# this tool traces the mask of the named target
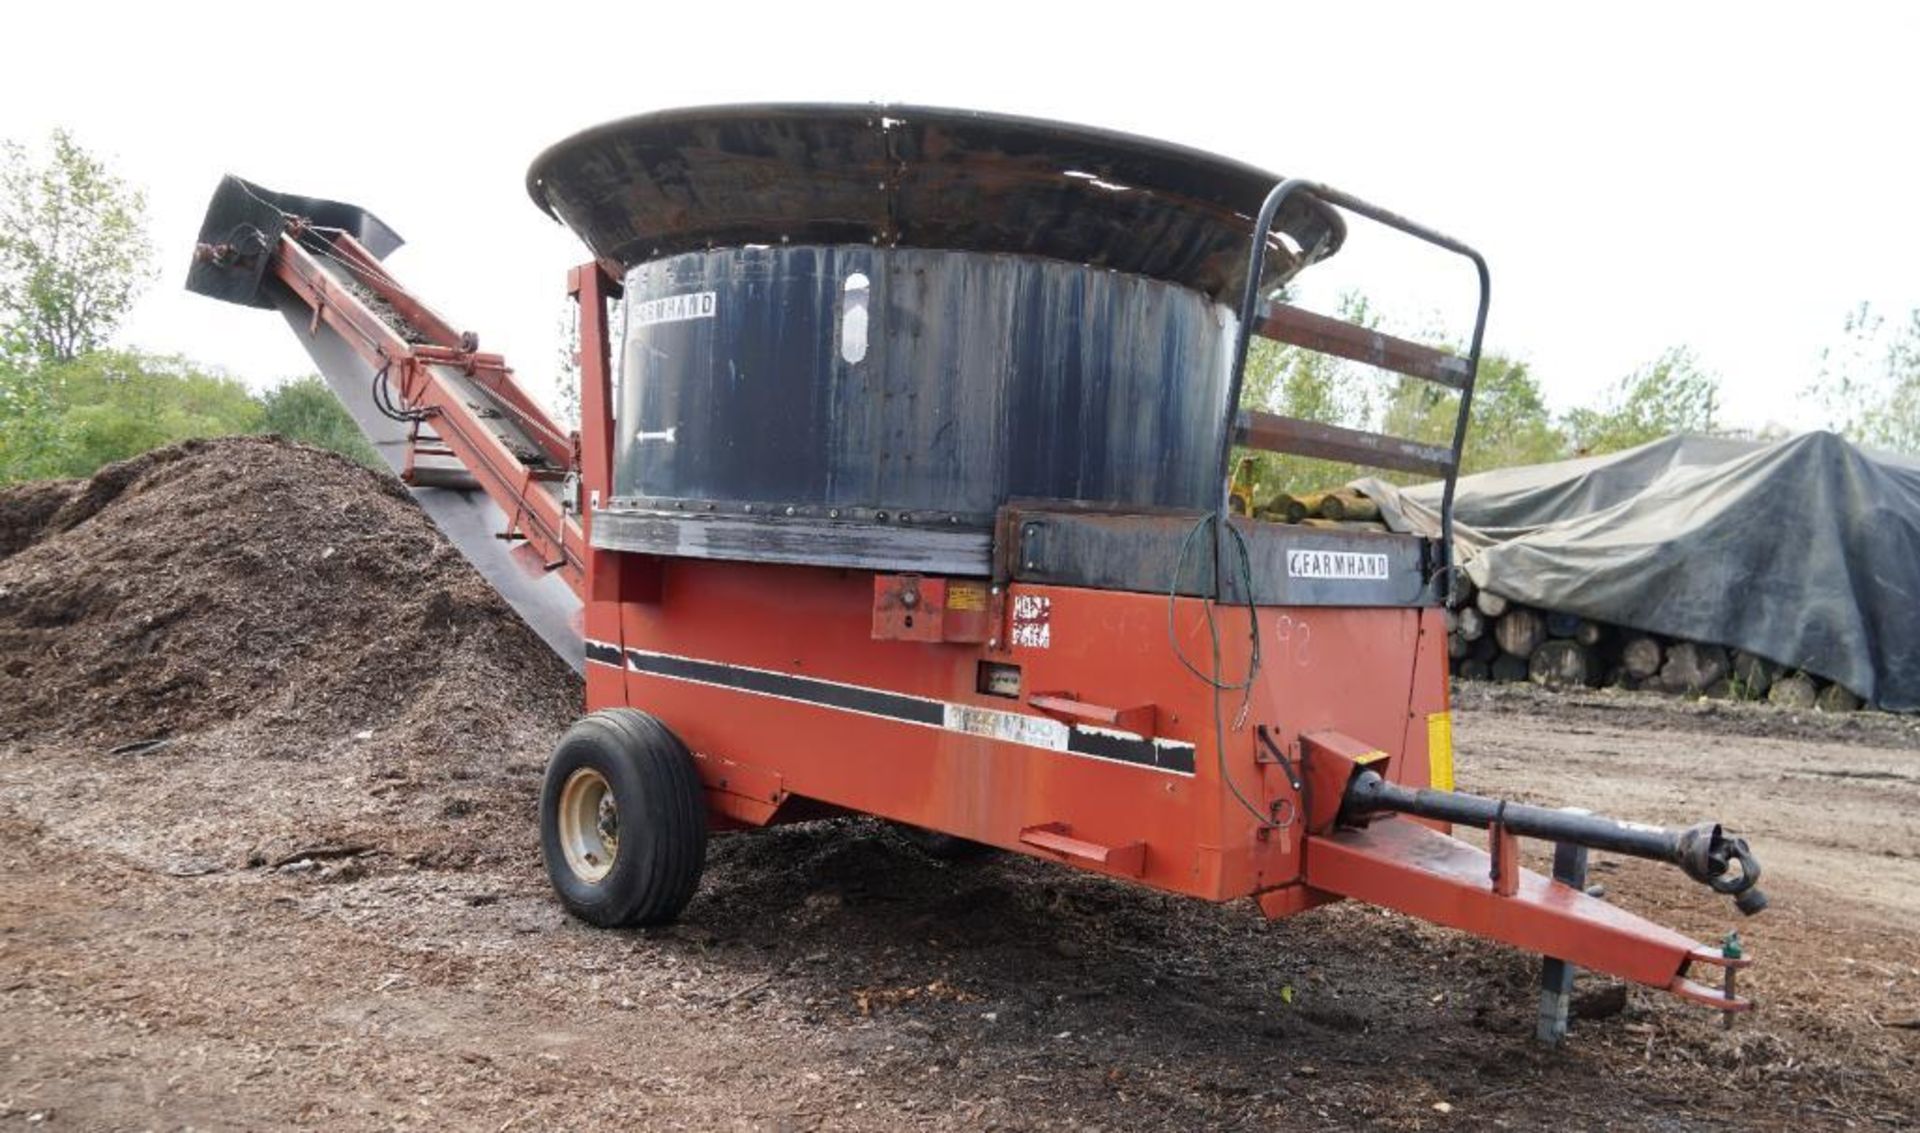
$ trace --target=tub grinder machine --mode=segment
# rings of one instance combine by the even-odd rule
[[[1469,417],[1489,292],[1487,265],[1468,245],[1331,188],[1140,137],[1036,120],[908,106],[772,105],[666,111],[604,125],[558,143],[533,162],[527,189],[592,252],[567,278],[579,308],[581,428],[564,429],[470,333],[457,330],[383,265],[400,239],[367,210],[226,178],[213,197],[188,282],[193,291],[282,312],[330,385],[424,508],[543,638],[585,674],[586,714],[557,744],[541,797],[541,845],[559,900],[598,926],[673,920],[696,892],[709,834],[859,812],[900,822],[940,853],[994,847],[1214,902],[1249,897],[1271,918],[1351,897],[1548,956],[1543,1015],[1561,1019],[1573,966],[1604,972],[1730,1013],[1748,1009],[1731,976],[1750,959],[1646,921],[1583,891],[1585,848],[1670,862],[1751,914],[1765,905],[1748,847],[1713,824],[1672,831],[1453,792],[1446,639],[1452,489]],[[1341,249],[1349,213],[1461,256],[1478,288],[1477,320],[1464,357],[1278,302],[1283,283]],[[1228,469],[1235,446],[1377,466],[1447,482],[1442,537],[1258,522],[1230,512]],[[1435,382],[1459,401],[1447,447],[1237,408],[1254,335]],[[1520,867],[1520,837],[1557,842],[1556,879]],[[1450,836],[1453,825],[1485,829],[1487,850]]]

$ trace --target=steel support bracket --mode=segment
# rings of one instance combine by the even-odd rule
[[[1144,868],[1145,843],[1136,841],[1117,846],[1109,846],[1074,837],[1068,824],[1056,822],[1027,827],[1020,831],[1019,840],[1023,844],[1055,854],[1064,859],[1073,859],[1123,876],[1140,877]]]
[[[1074,693],[1062,691],[1030,693],[1026,703],[1042,712],[1075,723],[1120,731],[1147,738],[1156,737],[1158,717],[1156,705],[1148,704],[1119,708],[1084,702]]]
[[[1306,882],[1314,888],[1356,899],[1566,961],[1586,970],[1606,973],[1725,1011],[1748,1010],[1751,1003],[1685,978],[1690,964],[1744,965],[1748,960],[1726,958],[1685,936],[1529,870],[1513,869],[1513,893],[1502,897],[1489,881],[1492,865],[1489,853],[1399,816],[1378,819],[1363,829],[1348,828],[1309,837],[1305,860]]]

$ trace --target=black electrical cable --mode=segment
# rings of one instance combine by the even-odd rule
[[[1208,685],[1211,691],[1215,739],[1215,753],[1219,775],[1237,801],[1264,829],[1280,826],[1244,795],[1230,773],[1226,760],[1226,729],[1221,697],[1224,692],[1243,691],[1239,718],[1243,720],[1251,701],[1254,681],[1262,662],[1257,608],[1254,596],[1250,553],[1240,532],[1228,522],[1225,529],[1237,553],[1240,580],[1246,597],[1250,649],[1247,675],[1240,681],[1226,682],[1221,679],[1221,638],[1214,610],[1220,595],[1202,599],[1211,648],[1211,673],[1204,672],[1188,659],[1180,647],[1176,621],[1180,582],[1197,536],[1217,533],[1221,520],[1217,513],[1202,517],[1182,542],[1168,590],[1168,640],[1175,657],[1188,672]],[[1223,541],[1216,536],[1212,544],[1219,549]]]
[[[416,423],[425,420],[427,415],[421,411],[407,409],[394,399],[390,383],[391,360],[386,360],[374,376],[372,388],[372,398],[375,409],[388,419],[404,423]]]
[[[1311,821],[1311,788],[1304,776],[1298,772],[1286,753],[1274,740],[1267,725],[1256,725],[1256,738],[1280,767],[1298,800],[1285,821],[1275,820],[1275,826],[1283,829],[1291,826],[1296,819]]]

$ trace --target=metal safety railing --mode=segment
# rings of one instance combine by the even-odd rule
[[[1222,493],[1219,514],[1222,528],[1229,513],[1232,451],[1235,445],[1413,473],[1442,479],[1440,571],[1452,566],[1453,502],[1490,301],[1490,277],[1484,258],[1471,247],[1444,234],[1324,184],[1295,178],[1282,181],[1267,195],[1256,220],[1241,301],[1227,401],[1227,417],[1218,465]],[[1478,276],[1479,298],[1469,353],[1464,357],[1288,305],[1262,301],[1261,285],[1271,231],[1284,202],[1298,193],[1373,220],[1472,261]],[[1436,383],[1460,394],[1452,440],[1449,447],[1239,407],[1250,340],[1253,334]]]

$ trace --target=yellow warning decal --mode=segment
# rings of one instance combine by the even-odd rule
[[[949,582],[947,592],[946,608],[952,610],[980,611],[986,608],[986,589],[985,584]]]
[[[1427,718],[1428,748],[1430,771],[1430,785],[1433,789],[1450,791],[1454,789],[1454,767],[1450,710],[1429,714]]]

